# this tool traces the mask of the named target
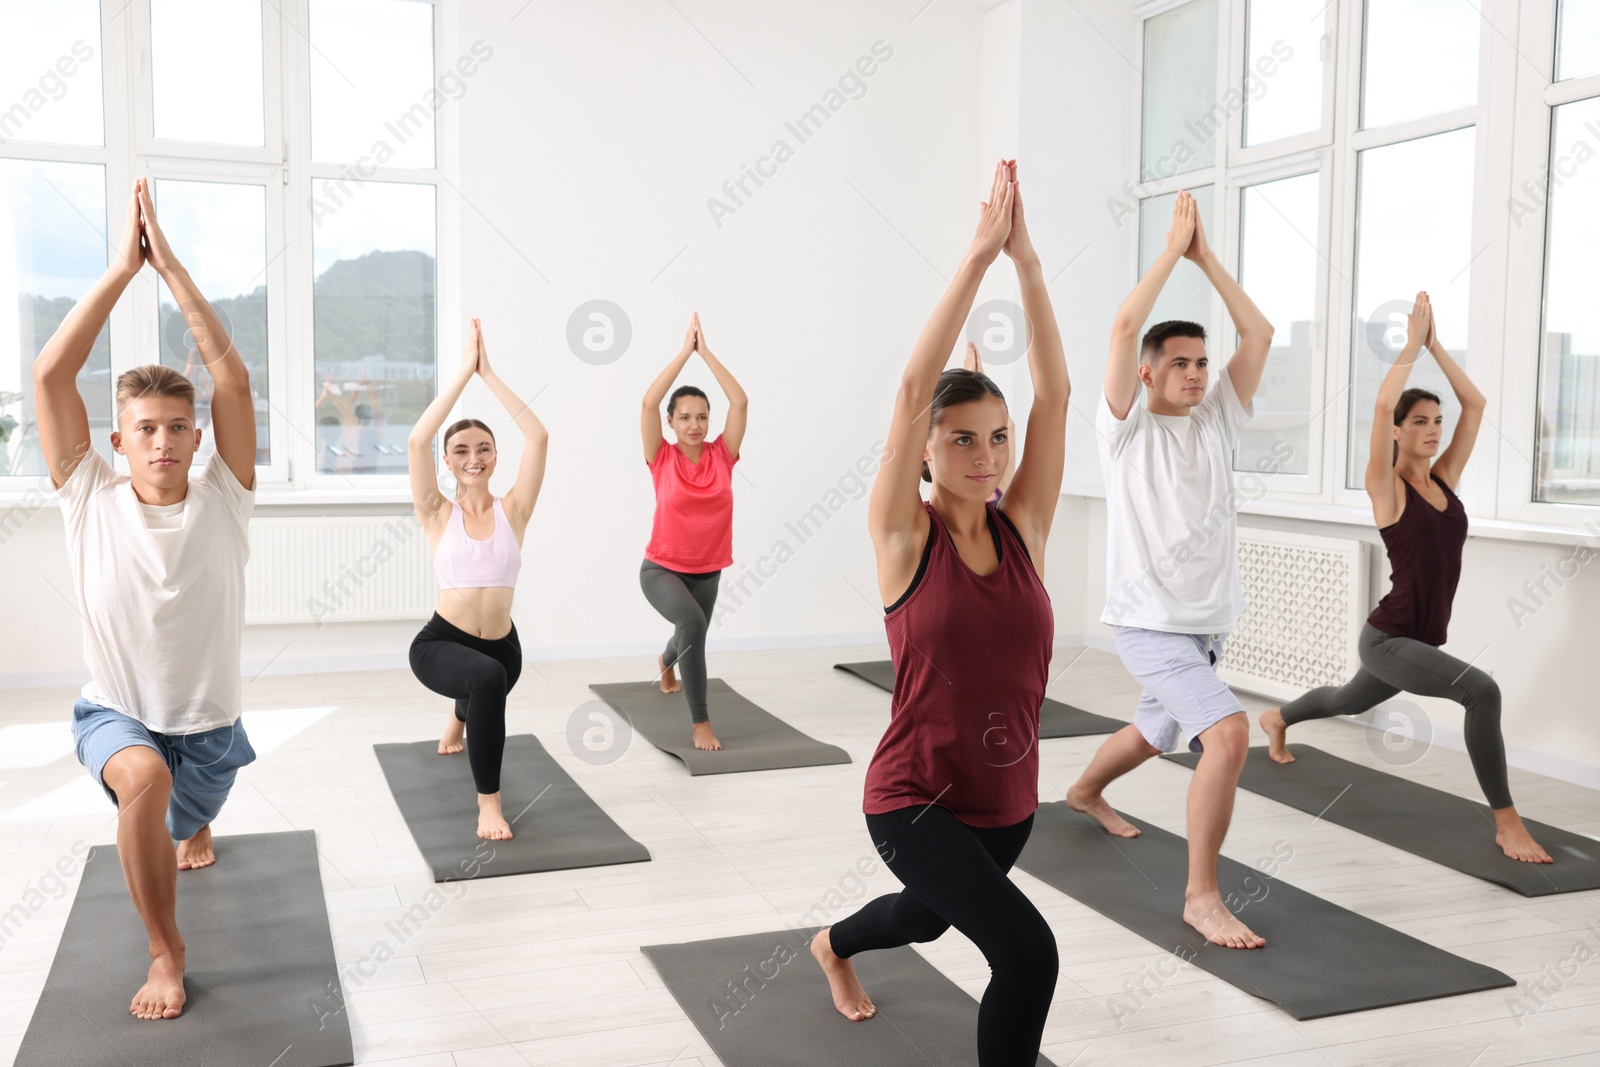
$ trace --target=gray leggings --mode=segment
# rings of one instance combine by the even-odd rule
[[[1292,724],[1310,719],[1359,714],[1404,691],[1422,695],[1449,698],[1461,704],[1465,711],[1465,743],[1480,785],[1492,809],[1513,807],[1508,782],[1504,747],[1500,729],[1501,695],[1497,683],[1485,672],[1463,662],[1432,645],[1404,637],[1393,637],[1366,623],[1359,638],[1359,655],[1362,667],[1345,686],[1316,688],[1280,709],[1285,723]]]
[[[640,568],[640,584],[648,602],[675,627],[663,653],[663,662],[670,667],[677,663],[681,681],[694,723],[708,722],[706,648],[707,636],[719,585],[721,570],[698,575],[673,571],[646,559]]]

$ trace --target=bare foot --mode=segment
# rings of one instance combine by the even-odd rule
[[[722,745],[713,733],[709,722],[693,724],[694,747],[701,750],[722,750]]]
[[[1204,935],[1209,942],[1225,947],[1242,949],[1257,948],[1265,945],[1265,939],[1255,934],[1247,927],[1224,905],[1219,892],[1215,891],[1191,898],[1187,897],[1183,917],[1184,921]]]
[[[681,691],[681,685],[676,677],[674,667],[667,667],[664,662],[664,657],[658,655],[659,682],[662,693],[672,693]]]
[[[513,836],[509,825],[503,815],[499,793],[478,795],[479,817],[477,832],[478,837],[491,840],[510,840]]]
[[[1118,815],[1100,794],[1091,796],[1081,791],[1076,783],[1066,792],[1066,802],[1071,809],[1088,815],[1101,825],[1109,833],[1127,838],[1139,836],[1141,831]]]
[[[1295,762],[1295,758],[1288,750],[1286,742],[1287,725],[1281,715],[1281,709],[1274,708],[1262,713],[1258,720],[1269,741],[1269,756],[1273,761],[1283,764]]]
[[[859,1021],[874,1017],[876,1009],[862,987],[849,960],[836,956],[831,948],[830,927],[819,931],[810,942],[810,951],[823,970],[828,980],[834,1004],[837,1010],[848,1019]]]
[[[1552,857],[1534,841],[1514,808],[1498,809],[1494,813],[1497,830],[1495,841],[1507,857],[1525,862],[1538,863],[1552,863]]]
[[[461,752],[464,747],[463,741],[465,724],[455,716],[452,708],[447,725],[438,746],[438,754],[447,755]]]
[[[210,828],[208,823],[189,839],[179,842],[176,847],[177,865],[178,870],[194,869],[212,865],[215,861]]]
[[[179,1015],[186,1001],[186,994],[183,986],[184,950],[180,948],[176,953],[163,953],[155,957],[149,970],[146,983],[138,990],[130,1004],[130,1014],[142,1019],[172,1019]]]

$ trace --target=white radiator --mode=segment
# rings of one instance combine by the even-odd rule
[[[1357,639],[1368,609],[1366,554],[1364,542],[1242,527],[1237,530],[1244,612],[1226,644],[1218,673],[1229,685],[1275,699],[1291,699],[1321,685],[1343,685],[1358,668]]]
[[[431,615],[438,597],[426,535],[412,515],[252,519],[249,529],[251,552],[246,572],[246,623],[314,623],[319,626],[334,622],[425,619]]]

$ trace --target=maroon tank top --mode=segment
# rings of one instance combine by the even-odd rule
[[[961,558],[948,530],[932,507],[923,502],[931,523],[927,545],[913,585],[884,616],[895,672],[890,723],[873,756],[865,778],[864,812],[877,815],[929,802],[947,808],[963,822],[974,827],[1010,826],[1026,819],[1038,806],[1038,727],[1053,642],[1053,608],[1020,537],[1008,518],[990,503],[985,509],[1000,560],[997,570],[980,577]]]
[[[1406,504],[1399,520],[1379,530],[1386,546],[1391,566],[1391,588],[1366,621],[1389,636],[1410,638],[1436,647],[1444,644],[1461,568],[1462,552],[1468,529],[1468,518],[1463,504],[1449,486],[1430,472],[1430,478],[1444,490],[1448,503],[1442,513],[1406,481]]]

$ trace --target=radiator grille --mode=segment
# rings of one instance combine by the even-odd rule
[[[1364,542],[1260,529],[1238,529],[1240,572],[1245,608],[1237,626],[1228,639],[1219,675],[1232,686],[1273,698],[1291,699],[1318,685],[1343,685],[1358,668],[1357,637],[1366,613],[1367,585]]]
[[[251,556],[246,571],[246,623],[318,623],[383,620],[427,619],[437,603],[437,589],[426,537],[413,515],[285,518],[254,518],[249,525]]]

